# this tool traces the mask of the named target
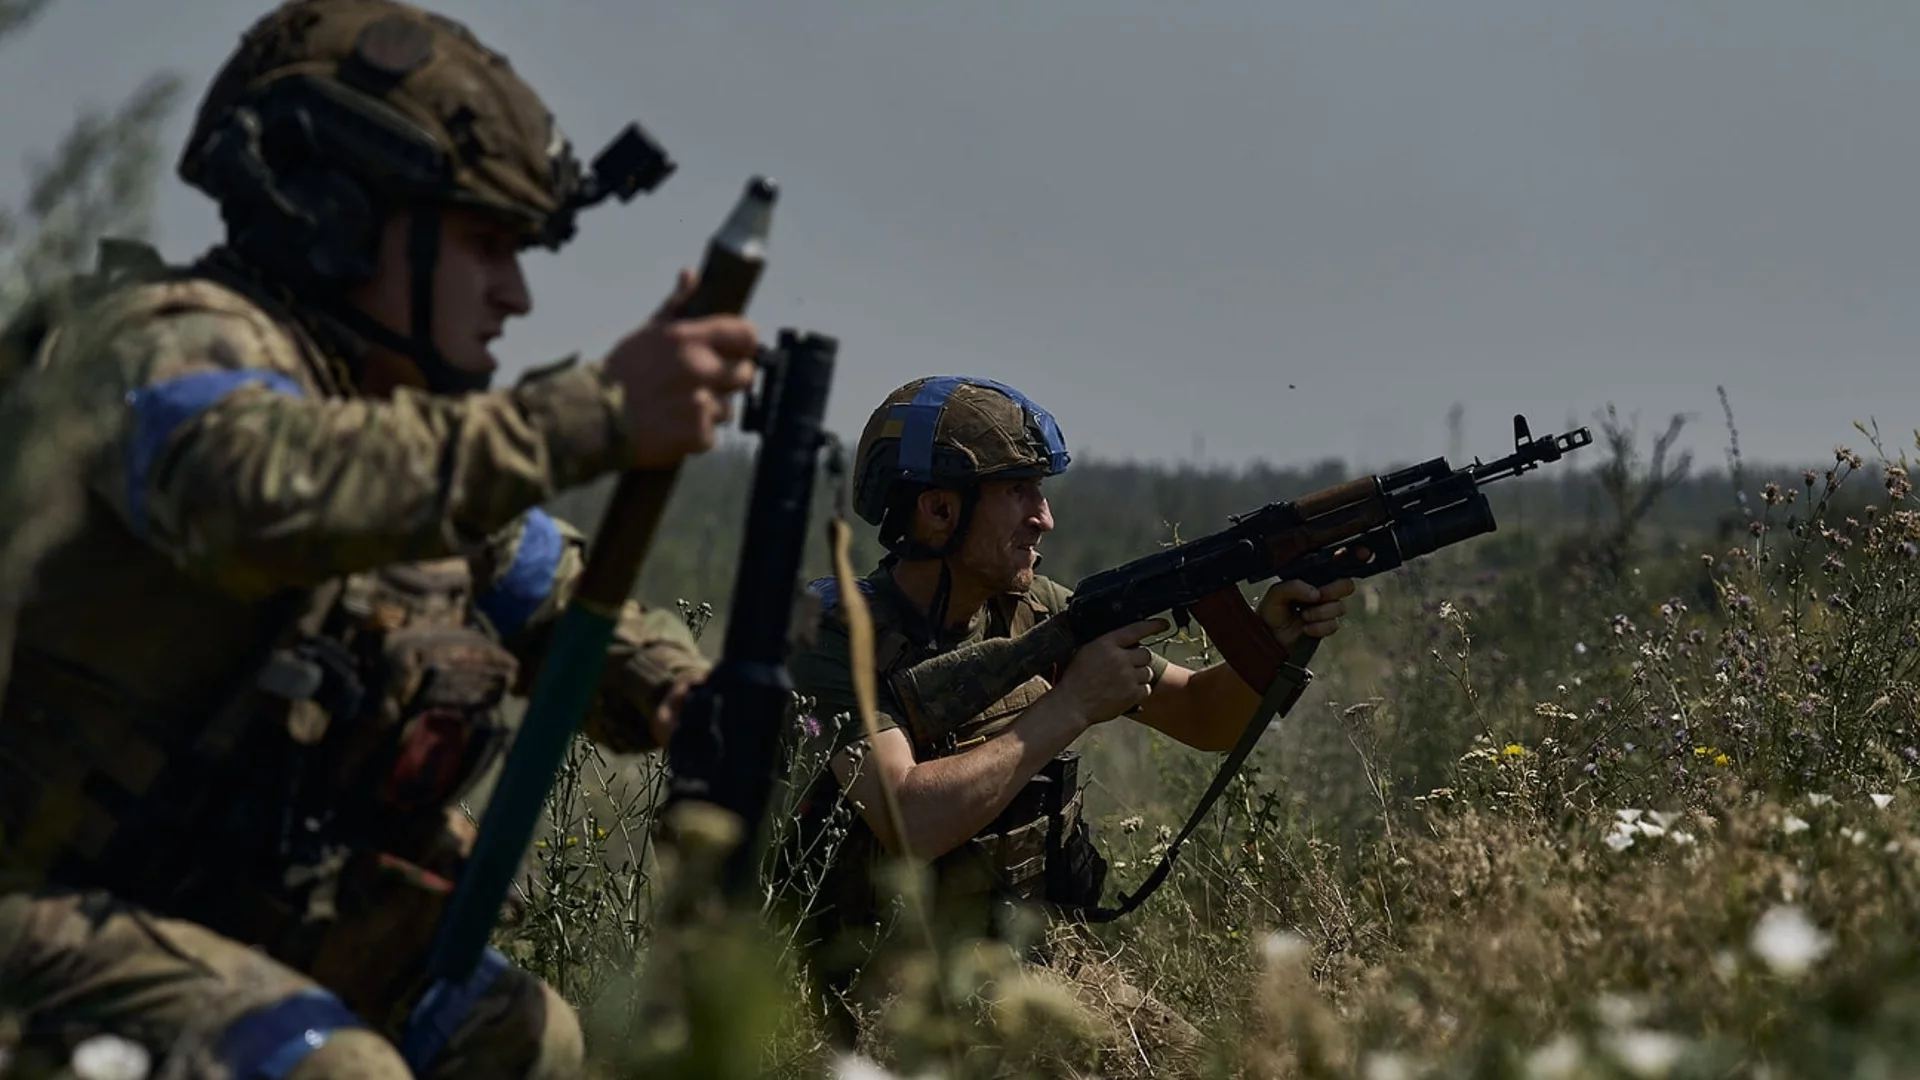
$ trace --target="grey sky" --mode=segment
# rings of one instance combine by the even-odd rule
[[[691,264],[748,174],[765,170],[783,183],[773,259],[753,314],[767,336],[787,324],[837,335],[843,346],[831,422],[850,436],[882,393],[915,374],[968,371],[1010,380],[1050,405],[1075,448],[1104,457],[1188,459],[1200,431],[1209,462],[1343,457],[1367,467],[1446,451],[1446,408],[1465,400],[1469,454],[1501,451],[1512,411],[1550,429],[1614,402],[1655,430],[1673,410],[1696,413],[1691,442],[1708,466],[1720,462],[1726,437],[1713,387],[1727,384],[1749,458],[1817,459],[1876,416],[1893,450],[1910,446],[1920,388],[1919,97],[1920,5],[1772,0],[1424,3],[1093,0],[644,4],[619,0],[443,0],[539,87],[585,154],[637,116],[682,164],[656,196],[589,212],[573,247],[528,262],[538,308],[501,343],[516,367],[577,349],[594,356],[657,303],[677,266]],[[0,194],[18,192],[25,153],[49,148],[83,101],[109,105],[158,67],[181,71],[197,95],[263,0],[57,0],[50,14],[0,54]],[[193,255],[216,235],[212,206],[168,175],[159,206],[161,244],[172,257]],[[172,155],[191,115],[183,108],[167,134]]]

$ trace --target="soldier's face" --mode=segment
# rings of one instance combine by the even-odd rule
[[[432,326],[435,345],[450,365],[467,372],[490,373],[499,366],[490,346],[502,333],[507,320],[531,310],[531,296],[519,262],[518,234],[508,224],[465,209],[451,208],[442,212],[440,249],[435,263]],[[411,270],[407,250],[412,218],[406,213],[392,214],[382,230],[375,275],[348,295],[350,300],[375,319],[400,334],[412,335]]]
[[[1055,526],[1040,479],[1007,480],[982,483],[980,497],[956,562],[961,570],[994,592],[1024,592],[1032,586],[1037,560],[1037,545],[1041,537]]]

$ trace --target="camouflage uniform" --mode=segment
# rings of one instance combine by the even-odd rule
[[[110,387],[123,406],[112,442],[86,463],[87,511],[79,532],[48,555],[21,612],[0,717],[0,1009],[24,1027],[23,1054],[53,1054],[100,1030],[136,1037],[176,1076],[573,1076],[583,1067],[578,1020],[552,990],[491,950],[468,985],[427,985],[424,951],[473,831],[455,805],[507,740],[499,702],[530,687],[549,632],[583,570],[583,536],[537,505],[630,459],[622,392],[593,365],[558,365],[503,391],[363,398],[354,383],[366,337],[277,270],[257,238],[180,269],[152,266],[102,282],[91,306],[33,336],[27,378],[58,374]],[[204,152],[222,110],[288,71],[325,78],[358,64],[394,74],[387,100],[443,136],[450,115],[468,153],[454,187],[550,230],[568,158],[530,90],[458,25],[387,0],[298,0],[261,20],[212,89],[187,161]],[[707,669],[680,619],[627,604],[586,733],[616,753],[649,749],[648,720],[676,680]],[[458,379],[427,355],[421,367],[444,390]],[[230,238],[252,224],[229,214]]]
[[[959,549],[979,481],[1058,474],[1068,462],[1065,445],[1051,416],[1019,392],[989,380],[946,378],[916,380],[894,392],[869,420],[856,455],[856,507],[892,553],[857,584],[871,613],[880,700],[875,711],[879,730],[903,729],[917,763],[957,754],[1002,733],[1054,683],[1037,675],[951,733],[922,732],[904,724],[887,688],[887,674],[982,639],[1018,635],[1068,603],[1072,590],[1038,574],[1027,591],[994,597],[962,628],[944,631],[944,598],[935,599],[936,613],[923,613],[893,580],[892,567],[900,557],[945,557]],[[1071,920],[1073,909],[1099,903],[1107,869],[1083,817],[1084,793],[1076,751],[1068,749],[1041,768],[993,821],[962,846],[932,861],[935,920],[950,934],[1005,937],[1017,909]],[[803,865],[797,871],[818,886],[806,934],[816,944],[809,963],[818,988],[830,995],[871,998],[853,989],[862,967],[882,950],[889,935],[885,898],[875,876],[885,850],[857,813],[848,813],[834,775],[825,773],[805,796],[796,846],[820,852],[828,823],[846,820],[846,833],[827,865]],[[835,579],[811,582],[823,610],[815,639],[788,662],[798,692],[815,700],[810,722],[834,752],[860,747],[866,740],[853,689],[850,634]],[[959,489],[963,502],[959,529],[938,552],[906,536],[917,494],[931,485]],[[1109,970],[1101,971],[1103,1005],[1152,1014],[1163,1033],[1186,1025]],[[1028,949],[1029,959],[1061,962],[1069,975],[1096,970],[1080,953],[1054,958],[1043,945]],[[848,1017],[830,1003],[826,1013],[843,1041],[853,1036]],[[1168,662],[1154,653],[1150,677],[1157,683]]]

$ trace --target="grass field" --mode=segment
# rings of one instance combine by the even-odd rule
[[[1113,1006],[1101,985],[1011,963],[1003,951],[915,936],[900,992],[867,1028],[871,1062],[897,1076],[1179,1075],[1425,1077],[1900,1076],[1920,1071],[1920,968],[1915,967],[1920,813],[1910,782],[1920,761],[1915,637],[1920,604],[1920,524],[1900,451],[1875,449],[1792,475],[1752,477],[1750,524],[1733,532],[1643,527],[1504,531],[1365,585],[1346,628],[1321,651],[1309,696],[1276,728],[1185,851],[1170,882],[1135,915],[1065,943],[1163,1003],[1202,1033],[1201,1055],[1157,1054],[1151,1017]],[[504,942],[585,1009],[600,1075],[816,1075],[833,1066],[795,975],[804,958],[783,922],[666,932],[672,889],[645,842],[655,763],[605,763],[583,747],[540,858],[543,886]],[[1108,897],[1138,881],[1211,775],[1216,761],[1120,721],[1086,737],[1099,837],[1114,867]],[[1641,462],[1628,440],[1610,464],[1659,499],[1659,466]],[[1191,664],[1209,661],[1202,641],[1176,639],[1163,648]]]

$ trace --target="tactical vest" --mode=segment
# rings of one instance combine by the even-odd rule
[[[266,952],[315,978],[371,1023],[394,1029],[422,988],[426,949],[474,832],[457,804],[506,740],[500,705],[516,681],[517,664],[477,608],[469,561],[458,557],[382,568],[274,599],[254,615],[265,631],[257,655],[235,657],[233,684],[209,709],[162,716],[115,689],[17,643],[0,713],[0,891],[43,886],[100,887],[158,912],[194,921]],[[326,361],[300,326],[282,317],[283,327],[321,372]]]
[[[1083,818],[1084,788],[1078,775],[1079,753],[1070,748],[1048,762],[986,827],[961,846],[931,862],[936,908],[985,914],[988,924],[973,928],[984,935],[997,932],[1003,902],[1032,905],[1059,915],[1099,901],[1107,869]],[[873,875],[885,850],[857,813],[852,813],[838,851],[820,879],[827,923],[837,928],[869,925],[878,919],[882,904]],[[1045,676],[1034,676],[950,734],[937,736],[902,726],[919,763],[961,753],[1005,731],[1054,684]],[[903,622],[910,608],[884,572],[860,581],[863,591],[871,591],[877,675],[883,688],[889,674],[943,651],[910,637]],[[986,637],[1018,636],[1050,612],[1029,596],[1008,594],[988,603]],[[837,781],[829,771],[814,782],[803,803],[801,837],[814,837],[827,815],[844,802]],[[822,618],[840,620],[835,582],[824,578],[809,586],[824,598]]]

